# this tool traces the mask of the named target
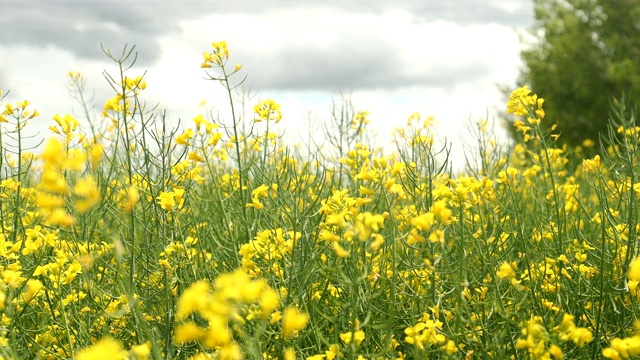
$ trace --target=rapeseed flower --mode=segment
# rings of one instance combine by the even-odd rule
[[[205,337],[206,333],[206,329],[199,326],[192,322],[186,322],[178,325],[175,329],[175,333],[173,337],[173,343],[181,345],[187,343],[201,340]]]
[[[352,340],[357,348],[363,342],[365,338],[365,333],[361,330],[357,330],[355,333],[353,332],[340,333],[340,339],[347,345],[351,344]]]
[[[34,279],[29,279],[27,282],[27,286],[25,291],[23,294],[23,299],[25,303],[30,303],[40,292],[44,287],[44,286],[40,280]]]
[[[254,106],[254,112],[257,116],[254,118],[254,122],[269,121],[275,121],[275,123],[279,123],[282,118],[282,114],[280,110],[280,105],[273,100],[269,99],[267,100],[261,100],[258,104]]]
[[[627,274],[627,278],[632,281],[640,281],[640,257],[636,257],[631,263]]]
[[[78,128],[79,124],[78,120],[71,116],[72,115],[66,114],[63,118],[59,114],[53,115],[53,120],[59,125],[59,129],[55,127],[51,126],[48,128],[52,131],[57,134],[63,134],[69,142],[74,136],[74,131]]]
[[[507,278],[508,279],[515,278],[516,274],[513,268],[512,264],[505,261],[500,266],[496,273],[496,276],[501,279]]]
[[[75,358],[77,360],[103,360],[107,355],[109,359],[118,360],[123,360],[127,358],[128,353],[122,346],[120,342],[110,337],[106,337],[95,344],[76,353]]]
[[[302,312],[293,306],[289,306],[284,309],[283,320],[282,327],[283,337],[288,338],[292,337],[296,332],[302,329],[306,326],[309,321],[309,317],[307,313]]]
[[[151,352],[151,342],[147,341],[146,343],[138,345],[133,346],[130,351],[131,355],[135,356],[135,360],[144,360],[148,359]]]
[[[211,286],[205,281],[198,281],[190,286],[179,298],[177,304],[176,317],[178,320],[185,319],[191,314],[206,309],[208,303],[207,303],[211,290]]]
[[[190,128],[185,130],[182,134],[178,135],[175,139],[175,143],[180,145],[189,146],[191,145],[190,141],[192,140],[196,133],[193,129]]]
[[[75,203],[75,207],[77,211],[81,213],[85,213],[96,205],[100,202],[100,190],[98,189],[98,185],[95,179],[91,175],[87,175],[87,176],[77,181],[74,187],[74,192],[79,198]]]

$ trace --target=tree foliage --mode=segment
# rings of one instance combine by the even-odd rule
[[[569,145],[579,145],[587,138],[598,143],[599,133],[606,133],[611,99],[616,98],[637,99],[640,92],[640,0],[533,0],[535,12],[535,24],[530,33],[535,40],[527,42],[521,54],[524,66],[518,82],[529,85],[537,93],[544,98],[547,115],[543,124],[548,127],[557,124],[557,131],[561,134],[559,141]]]

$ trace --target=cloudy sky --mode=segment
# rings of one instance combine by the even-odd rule
[[[356,108],[370,111],[373,125],[384,143],[390,130],[405,123],[407,116],[414,112],[437,117],[440,135],[456,143],[466,120],[492,116],[503,101],[497,85],[513,86],[520,66],[518,33],[531,26],[533,20],[532,3],[526,0],[416,0],[398,1],[376,0],[251,1],[81,0],[0,0],[0,89],[12,91],[5,101],[30,100],[41,113],[40,122],[49,126],[52,115],[79,112],[66,88],[68,70],[81,71],[87,78],[87,88],[95,93],[94,105],[99,109],[112,93],[102,75],[103,69],[116,76],[116,69],[103,53],[100,44],[118,54],[125,44],[135,44],[139,52],[138,61],[129,75],[141,75],[146,69],[148,88],[144,97],[151,103],[159,103],[173,121],[189,119],[202,111],[198,104],[203,100],[224,112],[225,102],[217,83],[203,81],[202,52],[210,49],[211,41],[227,40],[231,54],[230,65],[241,64],[247,77],[245,85],[258,94],[258,98],[272,98],[281,103],[284,116],[282,125],[293,139],[306,128],[305,119],[310,111],[316,119],[327,118],[333,99],[339,99],[341,93],[350,93]]]

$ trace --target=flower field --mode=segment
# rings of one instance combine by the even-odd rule
[[[227,44],[220,41],[205,53],[201,68],[213,85],[226,88],[231,114],[201,114],[176,129],[144,101],[145,78],[133,75],[134,49],[125,50],[120,57],[107,53],[121,71],[104,75],[114,91],[95,122],[83,100],[85,76],[69,72],[70,85],[86,111],[85,120],[69,115],[55,115],[41,149],[32,153],[25,140],[32,121],[44,122],[30,102],[0,102],[0,222],[0,357],[7,359],[469,359],[627,359],[640,357],[639,255],[640,165],[638,132],[633,109],[616,102],[612,108],[611,132],[603,135],[601,152],[589,141],[574,150],[558,145],[559,132],[544,132],[539,123],[553,120],[553,114],[544,114],[544,100],[525,87],[514,90],[506,107],[520,136],[514,145],[498,144],[486,120],[475,124],[476,143],[464,171],[452,171],[447,156],[449,148],[436,142],[431,119],[414,113],[394,134],[396,150],[390,153],[372,147],[367,114],[342,104],[328,126],[323,146],[293,146],[282,141],[280,105],[273,100],[260,100],[244,114],[234,90],[243,79],[242,66],[229,64]]]

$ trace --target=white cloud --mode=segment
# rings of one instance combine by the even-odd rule
[[[519,45],[517,35],[511,28],[494,22],[463,24],[449,20],[417,21],[415,15],[406,10],[358,13],[324,7],[299,7],[251,13],[235,12],[205,16],[171,25],[183,31],[166,33],[157,38],[159,56],[148,68],[146,98],[153,104],[159,101],[161,109],[167,108],[170,119],[182,118],[183,123],[201,111],[196,105],[205,98],[224,114],[228,112],[227,100],[219,84],[203,80],[204,72],[200,67],[203,51],[209,51],[211,41],[227,40],[231,54],[230,67],[242,62],[248,86],[260,92],[262,98],[273,98],[280,102],[285,116],[281,125],[294,137],[307,131],[302,125],[307,109],[327,118],[332,98],[339,99],[339,91],[350,92],[357,108],[370,110],[373,126],[386,143],[391,129],[405,124],[407,116],[415,111],[436,117],[440,122],[440,133],[456,144],[458,131],[469,117],[478,119],[492,112],[502,99],[495,84],[513,84],[520,64],[518,57]],[[0,60],[5,79],[14,87],[15,95],[29,99],[40,109],[47,124],[54,113],[71,112],[72,99],[67,95],[65,74],[70,70],[79,70],[87,76],[89,89],[96,88],[98,109],[110,93],[100,71],[105,68],[114,75],[114,66],[106,60],[80,60],[70,52],[48,48],[44,57],[42,48],[19,45],[0,47],[3,54],[13,54]],[[146,69],[137,66],[131,74],[139,75]]]
[[[208,45],[213,40],[228,40],[233,62],[248,63],[249,85],[261,76],[275,81],[292,70],[279,62],[288,47],[303,51],[306,46],[332,53],[338,48],[355,49],[353,53],[362,57],[354,59],[354,63],[391,62],[387,67],[397,72],[400,82],[413,78],[420,80],[393,88],[353,89],[352,98],[358,107],[370,111],[374,126],[379,134],[388,134],[393,127],[403,125],[407,116],[415,111],[434,116],[441,121],[441,132],[451,141],[456,142],[463,123],[470,118],[478,119],[492,114],[495,107],[501,107],[502,99],[496,84],[513,84],[519,65],[519,45],[516,33],[507,27],[494,24],[462,26],[451,22],[418,23],[411,21],[411,15],[401,11],[378,14],[347,15],[326,10],[315,12],[311,18],[293,10],[250,16],[215,16],[183,25],[190,46],[197,48],[199,43]],[[323,96],[308,97],[296,96],[294,92],[268,90],[269,81],[256,81],[268,89],[262,93],[274,93],[286,99],[293,114],[287,113],[285,117],[299,119],[301,109],[310,109],[327,117],[331,95],[338,98],[338,92],[314,90]],[[381,50],[373,59],[356,50],[363,44],[380,44]],[[313,72],[332,71],[324,68],[322,62],[309,58],[308,71],[309,78],[315,79]],[[345,83],[370,74],[344,72]],[[395,74],[381,74],[384,81],[392,82]],[[353,41],[348,44],[340,44],[341,38]],[[242,26],[248,23],[254,24],[252,28]],[[342,88],[348,93],[352,88]],[[311,80],[308,87],[314,87]],[[279,24],[275,29],[273,23]]]

